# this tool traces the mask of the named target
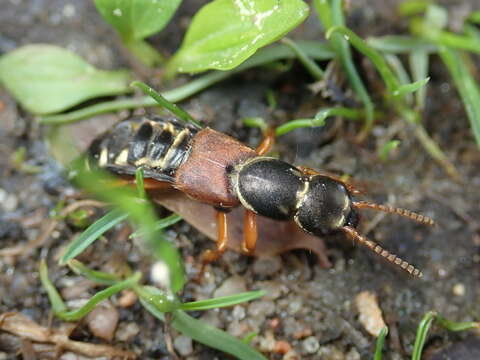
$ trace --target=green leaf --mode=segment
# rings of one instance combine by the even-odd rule
[[[121,94],[131,91],[128,86],[129,76],[126,71],[104,71],[96,69],[74,53],[56,46],[44,44],[37,44],[22,47],[0,57],[0,81],[25,108],[34,114],[48,114],[62,111],[86,100],[101,96]]]
[[[473,76],[469,71],[469,63],[465,60],[468,59],[467,55],[445,46],[439,46],[439,54],[443,61],[447,67],[449,72],[453,79],[457,89],[464,104],[477,145],[480,147],[480,91],[478,85]]]
[[[424,316],[418,327],[412,354],[412,360],[420,360],[427,334],[436,316],[436,312],[428,311]]]
[[[150,96],[161,106],[165,108],[182,120],[186,122],[190,122],[200,128],[203,126],[188,113],[179,106],[169,101],[159,93],[152,88],[145,84],[139,81],[135,81],[131,83],[131,86],[135,86],[141,89],[145,94]]]
[[[81,275],[94,282],[99,284],[106,285],[111,285],[123,281],[120,277],[116,275],[95,270],[90,269],[81,262],[74,259],[70,259],[67,264],[74,273]]]
[[[399,97],[403,97],[405,94],[412,93],[418,90],[427,84],[430,79],[430,77],[429,77],[422,79],[414,82],[414,83],[405,84],[398,87],[393,93],[394,96]]]
[[[327,39],[335,33],[339,33],[343,35],[347,41],[348,41],[359,51],[370,59],[379,73],[383,79],[387,88],[388,92],[391,93],[398,88],[399,84],[397,79],[389,67],[382,55],[370,46],[361,38],[349,29],[343,26],[336,26],[331,28],[330,28],[326,35]]]
[[[271,46],[261,49],[253,56],[240,66],[230,71],[216,71],[206,74],[191,81],[177,88],[168,91],[162,92],[162,96],[172,102],[178,102],[187,98],[233,75],[251,68],[267,64],[278,60],[295,58],[297,56],[285,45],[281,44]],[[64,114],[42,117],[39,120],[40,123],[49,124],[62,124],[76,121],[99,114],[127,109],[132,109],[145,107],[158,106],[158,104],[150,95],[140,98],[114,100],[97,104]],[[325,60],[332,59],[335,55],[328,43],[324,42],[308,41],[300,41],[296,43],[310,57],[317,60]]]
[[[197,301],[193,302],[184,303],[179,307],[185,311],[192,311],[205,310],[215,308],[232,306],[237,304],[255,299],[263,296],[267,293],[262,290],[258,291],[253,291],[240,293],[228,296],[226,296],[210,299]]]
[[[327,118],[331,116],[341,116],[350,119],[354,120],[359,119],[363,112],[359,110],[341,107],[336,107],[330,108],[323,109],[318,112],[313,119],[298,119],[292,120],[286,123],[279,126],[275,129],[275,135],[278,137],[298,128],[313,127],[323,126]]]
[[[388,333],[388,327],[383,327],[380,332],[377,339],[374,356],[374,360],[382,360],[382,351],[384,344],[385,338]]]
[[[409,60],[410,68],[413,80],[416,81],[427,78],[428,77],[429,63],[429,57],[428,53],[422,50],[412,50],[409,56]],[[422,87],[418,89],[415,95],[416,99],[416,105],[418,109],[424,109],[426,97],[427,89],[426,87]]]
[[[156,229],[156,218],[155,211],[151,203],[142,199],[138,198],[136,190],[128,186],[118,187],[118,180],[105,171],[98,169],[94,171],[86,171],[81,161],[74,166],[74,170],[77,175],[75,179],[78,184],[104,201],[108,202],[117,207],[119,212],[128,213],[128,216],[141,232],[143,239],[154,257],[162,261],[167,265],[169,272],[169,283],[164,285],[170,288],[173,293],[179,291],[183,286],[185,282],[183,267],[180,256],[173,244],[167,240],[163,232]]]
[[[45,259],[41,259],[39,269],[40,278],[42,285],[46,291],[53,309],[53,313],[58,313],[63,312],[67,310],[67,308],[56,288],[50,280],[48,276],[48,268]]]
[[[97,9],[108,23],[117,30],[124,40],[129,39],[141,40],[160,31],[166,26],[182,0],[95,0],[94,2]]]
[[[108,213],[88,227],[85,231],[70,244],[60,259],[60,264],[64,264],[82,252],[105,232],[120,222],[126,219],[128,215],[124,212],[119,210],[113,210]]]
[[[230,354],[239,359],[244,360],[266,360],[266,358],[249,345],[227,333],[192,317],[181,310],[175,310],[172,314],[170,325],[178,331],[205,345]],[[140,301],[145,308],[154,316],[161,321],[165,321],[164,312],[150,300],[153,296],[163,294],[160,289],[149,286],[137,286],[134,290],[139,295]]]
[[[379,51],[391,53],[409,53],[413,51],[423,51],[427,53],[436,52],[436,46],[429,41],[421,38],[408,36],[404,35],[388,35],[380,37],[369,37],[366,42],[372,47]]]
[[[211,69],[228,70],[236,67],[252,55],[260,48],[280,38],[298,25],[307,17],[309,10],[307,5],[301,0],[214,0],[200,9],[193,19],[180,49],[170,62],[167,69],[170,74],[177,72],[187,72],[192,73]]]
[[[396,140],[391,140],[386,143],[379,149],[378,154],[380,158],[382,161],[386,161],[391,151],[395,149],[400,145],[400,141]]]
[[[302,64],[315,80],[322,80],[324,77],[324,73],[322,69],[311,59],[307,56],[303,50],[292,40],[288,38],[283,38],[282,42],[291,48],[295,53]]]
[[[358,138],[359,141],[364,138],[368,133],[373,124],[374,118],[374,105],[360,75],[355,66],[351,50],[348,42],[344,37],[339,34],[333,34],[329,41],[337,55],[346,73],[350,83],[355,92],[364,104],[365,122],[363,129]],[[329,1],[319,0],[314,0],[314,5],[320,20],[327,32],[335,26],[344,26],[345,22],[341,0],[333,0]]]

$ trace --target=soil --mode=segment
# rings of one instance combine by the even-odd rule
[[[364,212],[359,230],[391,251],[422,269],[423,279],[413,279],[377,258],[369,251],[354,246],[341,235],[326,238],[332,269],[323,269],[308,251],[298,250],[267,259],[255,259],[230,251],[210,267],[203,284],[188,282],[183,294],[185,300],[200,299],[254,289],[267,289],[268,296],[230,308],[193,314],[239,337],[256,331],[252,344],[272,359],[371,359],[376,341],[360,321],[355,299],[364,290],[373,293],[391,332],[385,344],[384,359],[408,359],[412,349],[417,326],[425,313],[431,309],[454,321],[480,320],[480,206],[480,155],[458,94],[439,59],[432,56],[431,76],[423,122],[428,132],[443,150],[459,172],[463,182],[453,181],[424,150],[415,137],[413,128],[383,108],[369,137],[361,143],[354,142],[361,124],[331,118],[323,129],[300,130],[279,139],[276,151],[284,160],[341,174],[351,174],[367,193],[366,199],[411,209],[434,218],[438,226],[430,228],[393,216]],[[38,240],[44,233],[48,234],[39,248],[0,256],[0,313],[20,312],[42,326],[49,325],[50,303],[39,281],[38,264],[41,258],[48,259],[51,278],[67,299],[78,299],[93,292],[92,286],[56,263],[59,253],[75,235],[82,231],[72,220],[60,220],[51,228],[51,212],[60,201],[71,204],[84,197],[65,177],[61,167],[50,154],[45,141],[47,130],[21,109],[4,89],[0,89],[0,250]],[[161,84],[157,73],[153,75],[126,54],[113,30],[105,24],[90,1],[42,0],[4,0],[0,14],[0,54],[29,43],[51,43],[73,50],[95,66],[102,69],[135,68],[135,77],[152,82],[158,88],[172,88],[189,79],[183,75],[173,84]],[[290,119],[311,116],[325,101],[310,91],[311,79],[301,66],[295,65],[287,72],[252,70],[218,84],[182,103],[188,111],[211,127],[235,136],[253,147],[261,140],[260,131],[243,127],[240,118],[259,115],[275,126]],[[141,359],[170,359],[162,326],[137,303],[130,307],[117,307],[119,325],[110,346],[132,350]],[[148,272],[151,261],[141,248],[127,239],[128,228],[123,224],[111,231],[81,258],[89,267],[113,270],[127,263],[133,268]],[[394,6],[400,1],[364,1],[351,1],[349,20],[353,29],[362,36],[406,33],[407,22],[398,16]],[[169,228],[168,233],[176,239],[189,275],[194,276],[194,259],[213,244],[187,223],[181,222]],[[191,17],[200,6],[200,1],[184,2],[168,28],[150,41],[166,55],[173,53],[178,46]],[[173,332],[174,349],[184,359],[223,359],[227,356]],[[26,355],[31,348],[38,352],[38,346],[9,333],[0,331],[0,359],[33,358]],[[478,348],[478,338],[470,333],[451,333],[433,326],[427,344],[428,349],[463,343]],[[367,61],[358,56],[358,63],[379,103],[381,82]],[[316,20],[313,16],[292,35],[298,38],[323,39]],[[453,21],[479,6],[475,0],[448,2]],[[72,338],[85,342],[103,343],[83,321],[72,333]],[[391,136],[402,142],[387,161],[380,161],[376,150]],[[278,104],[275,110],[269,109],[264,95],[269,88],[275,92]],[[22,147],[26,154],[22,164],[15,163],[12,158]],[[100,207],[88,206],[92,219],[104,213]],[[127,113],[99,117],[96,121],[123,118]],[[72,353],[61,355],[62,359],[82,358]],[[54,319],[52,327],[64,329],[62,322]]]

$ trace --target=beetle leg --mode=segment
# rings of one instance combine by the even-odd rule
[[[347,190],[352,194],[355,195],[361,194],[364,192],[362,191],[357,189],[351,184],[345,181],[339,177],[333,174],[329,173],[322,173],[315,170],[311,168],[303,166],[297,166],[297,167],[300,171],[306,175],[318,175],[325,176],[334,180],[344,185]]]
[[[224,253],[227,248],[228,238],[227,217],[227,213],[218,209],[216,212],[217,229],[217,233],[216,250],[211,250],[209,249],[204,252],[201,257],[201,267],[200,271],[197,276],[197,279],[201,279],[204,273],[206,266],[210,263],[216,260]]]
[[[260,155],[264,155],[268,153],[271,149],[275,143],[275,132],[273,128],[269,127],[265,130],[264,135],[264,137],[262,141],[258,147],[256,149],[257,154]]]
[[[256,215],[252,210],[246,210],[244,217],[243,237],[242,250],[248,255],[253,255],[255,251],[257,238],[258,238],[257,230],[257,226]]]

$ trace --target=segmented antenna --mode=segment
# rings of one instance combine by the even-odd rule
[[[377,204],[364,201],[355,201],[351,204],[357,209],[368,208],[389,213],[397,214],[403,216],[419,223],[432,226],[435,225],[434,220],[428,217],[405,209],[393,207],[386,205]]]
[[[376,243],[359,234],[354,228],[348,226],[344,226],[339,229],[344,232],[355,241],[360,244],[367,247],[373,251],[377,254],[406,271],[413,276],[418,277],[422,277],[423,275],[421,271],[412,265],[386,250]]]

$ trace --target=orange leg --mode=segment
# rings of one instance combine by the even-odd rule
[[[344,185],[350,193],[355,195],[362,194],[363,192],[357,189],[351,184],[347,183],[339,177],[333,174],[327,173],[321,173],[311,168],[302,166],[298,166],[296,167],[306,175],[320,175],[328,177]]]
[[[252,210],[246,210],[244,217],[244,224],[243,228],[244,234],[243,239],[242,250],[248,255],[253,255],[255,251],[256,243],[258,236],[257,230],[256,215]],[[265,130],[263,139],[259,146],[255,149],[258,155],[264,155],[268,153],[271,149],[275,143],[275,132],[273,128],[270,127]]]
[[[256,149],[257,154],[260,155],[264,155],[268,153],[271,149],[275,143],[275,132],[273,128],[270,127],[265,130],[263,139],[259,146]]]
[[[197,276],[197,280],[201,279],[204,273],[206,266],[210,263],[217,260],[225,251],[227,247],[228,239],[227,217],[227,213],[217,210],[216,216],[217,226],[217,235],[216,250],[211,250],[209,249],[204,252],[201,257],[201,267],[200,271]]]
[[[256,243],[258,236],[257,229],[256,214],[250,210],[246,210],[244,217],[244,223],[243,232],[244,230],[242,249],[247,255],[253,255],[255,251]]]

